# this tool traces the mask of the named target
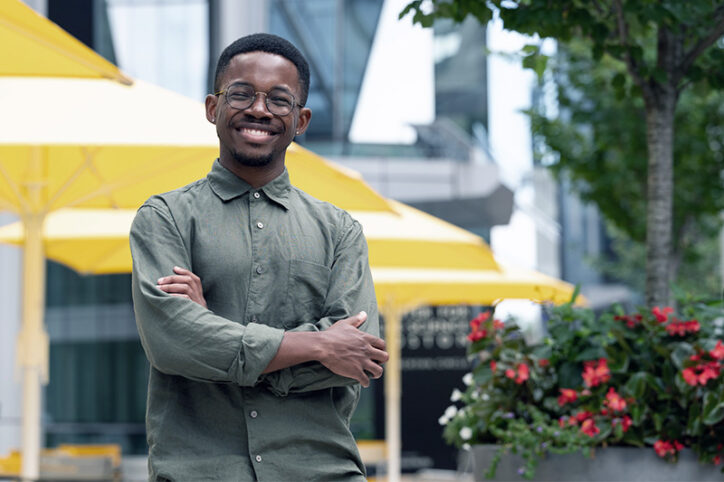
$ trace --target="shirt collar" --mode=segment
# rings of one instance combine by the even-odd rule
[[[241,196],[254,189],[248,183],[224,167],[217,158],[214,162],[212,169],[207,176],[212,189],[216,195],[220,197],[225,202]],[[289,194],[291,186],[287,169],[285,168],[281,174],[265,185],[258,189],[264,192],[267,197],[289,210]]]

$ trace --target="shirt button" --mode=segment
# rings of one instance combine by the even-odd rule
[[[258,454],[255,458],[255,459],[257,462],[261,462],[262,461],[262,457],[259,455]]]
[[[258,414],[259,413],[255,410],[252,410],[250,413],[251,418],[257,418]]]
[[[256,273],[258,274],[262,274],[264,271],[264,267],[262,265],[258,265],[256,268]]]
[[[253,195],[253,196],[255,199],[259,199],[260,198],[260,194],[258,192],[254,192]]]
[[[261,229],[265,226],[264,225],[262,222],[258,222],[257,225],[258,228]]]

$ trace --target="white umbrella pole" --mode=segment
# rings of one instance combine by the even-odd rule
[[[22,373],[23,395],[22,424],[22,458],[21,479],[25,482],[38,480],[40,469],[42,386],[48,382],[48,354],[49,344],[43,318],[45,299],[45,261],[42,238],[45,213],[41,207],[43,203],[42,195],[45,185],[42,169],[42,148],[34,147],[27,166],[26,181],[23,185],[27,196],[25,210],[21,215],[25,230],[25,240],[23,260],[23,288],[22,323],[17,345],[18,365]]]
[[[39,478],[41,439],[41,414],[42,386],[48,381],[48,337],[43,324],[43,318],[45,295],[45,259],[43,254],[42,231],[44,214],[24,216],[25,238],[23,273],[23,320],[18,342],[18,364],[22,371],[23,397],[22,424],[22,468],[21,475],[23,481],[33,481]]]
[[[386,365],[385,374],[385,435],[387,447],[387,482],[399,482],[401,475],[401,420],[400,416],[401,394],[401,368],[400,364],[401,354],[400,342],[401,324],[401,310],[393,306],[382,307],[385,325],[385,338],[389,359]]]

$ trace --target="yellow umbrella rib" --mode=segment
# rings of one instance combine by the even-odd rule
[[[112,69],[90,62],[84,57],[73,54],[66,49],[62,49],[52,43],[28,30],[23,28],[16,24],[0,18],[0,25],[24,36],[61,55],[66,57],[92,70],[97,71],[111,80],[116,80],[123,84],[128,85],[132,85],[132,80],[122,74],[114,72]]]
[[[30,212],[31,210],[30,206],[27,201],[22,194],[18,185],[13,180],[0,161],[0,176],[3,178],[10,189],[16,197],[23,211]]]
[[[85,153],[87,148],[81,147],[81,150],[84,154],[84,162],[75,170],[69,176],[53,194],[46,204],[46,209],[51,209],[55,201],[78,179],[85,169],[90,169],[90,165],[92,161],[92,156],[96,153],[90,154]]]
[[[100,196],[106,195],[113,191],[162,174],[166,170],[168,163],[163,163],[162,158],[167,160],[168,156],[159,156],[157,159],[162,162],[158,163],[159,167],[154,170],[136,172],[132,175],[126,176],[115,182],[104,185],[73,201],[67,203],[65,207],[73,207]],[[190,153],[178,159],[178,165],[189,162],[197,161],[196,153]],[[152,158],[146,164],[156,164]],[[139,207],[145,200],[140,200],[138,204]]]

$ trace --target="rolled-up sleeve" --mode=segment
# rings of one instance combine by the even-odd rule
[[[181,376],[199,381],[237,384],[241,386],[253,386],[259,382],[263,371],[276,354],[283,336],[283,330],[256,323],[244,325],[216,315],[211,311],[190,300],[170,295],[157,288],[157,279],[173,274],[173,266],[191,267],[189,252],[168,208],[163,201],[152,198],[137,213],[130,232],[130,242],[133,259],[132,290],[135,315],[142,345],[152,366],[162,373]]]
[[[294,331],[320,331],[328,328],[335,322],[363,311],[367,312],[367,320],[361,325],[360,329],[375,336],[379,336],[379,318],[373,282],[369,265],[367,244],[360,224],[345,213],[346,224],[336,244],[334,262],[331,268],[331,275],[324,309],[321,319],[315,323],[305,323],[297,327]],[[278,396],[285,396],[291,393],[298,393],[338,386],[345,386],[357,384],[356,380],[335,374],[319,362],[311,362],[283,369],[266,375],[264,379],[269,389]]]

